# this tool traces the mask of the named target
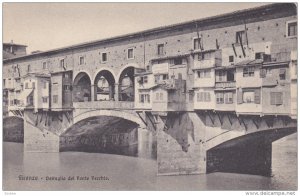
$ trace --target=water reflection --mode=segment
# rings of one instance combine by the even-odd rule
[[[215,173],[199,175],[171,176],[156,176],[157,168],[156,160],[146,158],[139,158],[127,156],[95,153],[77,152],[45,153],[23,153],[23,144],[16,143],[4,142],[3,149],[3,189],[7,191],[12,190],[16,191],[19,190],[297,190],[297,139],[295,133],[289,139],[284,139],[273,143],[273,154],[272,169],[273,177],[265,177],[253,175],[247,175],[224,173]],[[47,181],[46,176],[53,177],[65,176],[67,178],[70,176],[85,176],[89,177],[94,176],[105,176],[110,179],[106,181],[80,180],[68,181],[69,180],[57,181]],[[39,176],[39,181],[32,181],[18,180],[18,175],[29,176]],[[146,152],[146,149],[152,149],[150,142],[144,142],[145,146],[138,146],[138,152]],[[147,153],[140,155],[148,157]]]

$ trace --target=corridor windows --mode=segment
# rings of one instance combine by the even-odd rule
[[[48,69],[47,64],[47,62],[43,62],[42,64],[43,70],[44,70]]]
[[[140,103],[150,103],[150,95],[148,94],[140,94],[140,98],[139,96],[140,100],[139,98]]]
[[[287,37],[289,38],[298,36],[297,35],[297,21],[289,21],[291,22],[287,22]]]
[[[230,55],[232,56],[229,56],[229,62],[232,63],[234,62],[234,56]]]
[[[104,63],[108,61],[107,54],[108,53],[104,52],[102,53],[101,54],[101,62]]]
[[[84,56],[80,56],[79,59],[79,65],[81,65],[85,64],[85,60]]]
[[[61,68],[65,68],[65,61],[66,60],[62,59],[60,61],[60,66]]]
[[[201,38],[194,38],[193,41],[193,49],[196,50],[200,49]]]
[[[164,44],[158,44],[157,49],[157,54],[160,55],[164,55]]]
[[[255,67],[246,67],[244,68],[243,69],[243,77],[253,77],[254,75],[254,73]]]
[[[159,101],[163,101],[163,93],[162,92],[158,92],[154,95],[157,95],[155,97],[156,99],[154,100]]]
[[[270,104],[273,105],[282,105],[283,103],[283,93],[281,92],[271,92],[270,95]]]
[[[127,51],[127,59],[134,59],[134,49],[132,48],[128,48]]]

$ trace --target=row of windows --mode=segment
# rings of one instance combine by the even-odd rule
[[[139,98],[139,102],[142,103],[150,103],[150,95],[148,94],[140,94]]]
[[[261,95],[260,94],[260,90],[258,89],[256,90],[247,90],[243,91],[238,99],[241,101],[237,100],[239,104],[244,103],[253,103],[260,104]],[[233,92],[217,92],[216,95],[216,103],[219,104],[232,104],[233,102]],[[283,103],[283,92],[271,92],[270,95],[270,104],[273,105],[282,105]],[[211,102],[210,92],[200,92],[198,93],[197,94],[197,102]]]
[[[228,71],[223,70],[219,70],[217,71],[216,72],[216,81],[218,82],[231,81],[235,81],[235,71],[231,71],[227,70]],[[255,75],[255,67],[247,67],[243,68],[243,77],[254,77]],[[210,72],[210,70],[199,70],[201,71],[197,71],[197,77],[200,78],[209,78],[211,77]],[[266,77],[266,75],[271,75],[272,73],[272,69],[268,69],[270,68],[266,69],[261,69],[260,72],[260,76],[262,77]],[[284,68],[280,69],[279,70],[279,76],[280,80],[286,80],[286,69]]]

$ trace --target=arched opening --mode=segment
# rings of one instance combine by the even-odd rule
[[[82,102],[91,101],[91,82],[90,78],[86,73],[82,72],[80,72],[75,78],[73,84],[73,101],[76,102]]]
[[[114,77],[112,73],[106,70],[101,70],[97,75],[94,82],[95,93],[94,98],[95,101],[108,100],[114,100],[114,93],[115,81]]]
[[[134,101],[134,90],[135,86],[134,81],[134,67],[130,67],[132,66],[125,68],[120,75],[119,80],[119,101]]]

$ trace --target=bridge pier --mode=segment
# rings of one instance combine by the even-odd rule
[[[157,153],[158,175],[170,175],[191,174],[195,174],[206,173],[206,163],[205,138],[205,132],[203,129],[203,124],[198,120],[195,113],[179,112],[181,113],[173,112],[168,112],[166,116],[157,115]]]

